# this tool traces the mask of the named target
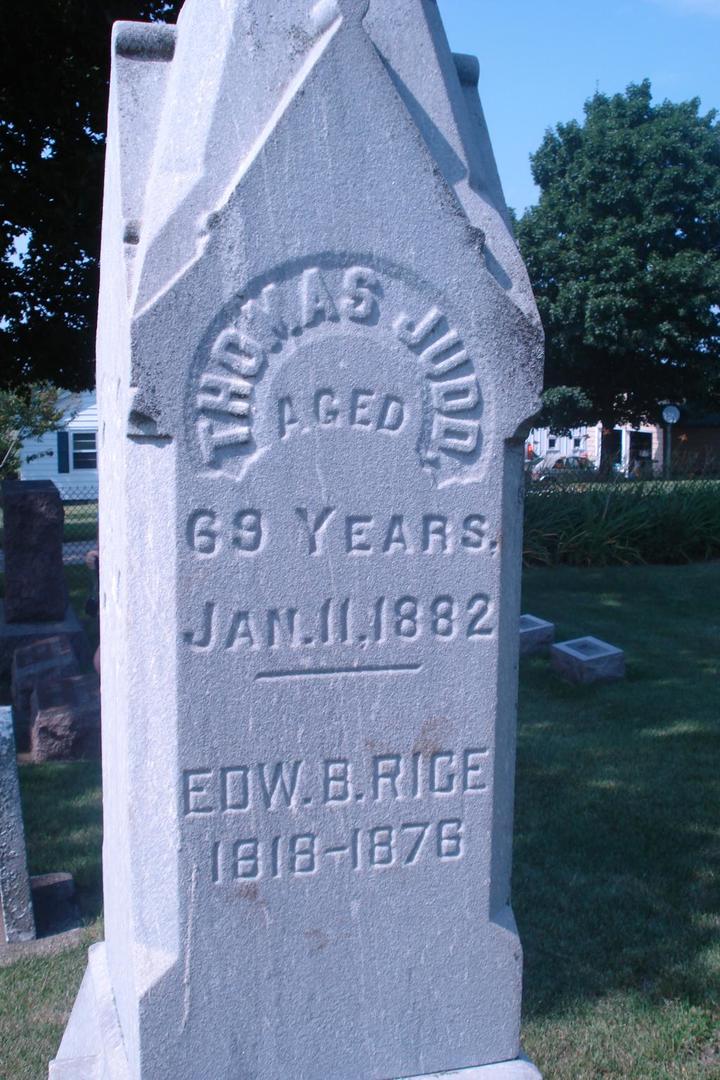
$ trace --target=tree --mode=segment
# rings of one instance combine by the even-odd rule
[[[94,329],[97,297],[104,135],[107,104],[111,24],[118,19],[150,19],[175,15],[180,0],[38,0],[31,9],[18,0],[6,0],[2,8],[5,31],[0,40],[0,173],[3,177],[0,195],[0,386],[15,387],[48,379],[73,390],[93,385]]]
[[[50,383],[31,384],[23,391],[0,390],[0,480],[15,475],[19,464],[19,452],[23,441],[28,438],[40,436],[56,428],[63,418],[63,412],[58,406],[58,390]]]
[[[572,121],[549,131],[532,159],[533,176],[541,191],[538,205],[528,210],[517,224],[518,240],[530,272],[547,337],[546,387],[580,391],[590,399],[594,415],[609,432],[616,424],[656,421],[663,401],[720,404],[720,126],[714,111],[701,116],[699,100],[653,105],[649,80],[611,97],[597,92],[586,104],[584,124]]]

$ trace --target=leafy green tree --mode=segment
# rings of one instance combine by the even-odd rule
[[[51,383],[37,383],[29,386],[22,391],[0,390],[0,479],[5,479],[17,473],[19,462],[19,452],[23,441],[28,438],[40,436],[56,428],[62,419],[63,414],[58,402],[59,392]]]
[[[118,19],[150,19],[175,16],[180,0],[36,0],[29,9],[24,0],[3,0],[3,34],[0,38],[0,303],[0,385],[11,387],[48,379],[71,390],[92,386],[104,146],[112,22]]]
[[[720,127],[714,111],[702,116],[699,101],[653,104],[649,80],[611,97],[597,92],[586,104],[584,121],[561,124],[547,134],[532,160],[533,175],[541,193],[538,205],[528,210],[517,224],[518,239],[534,286],[547,338],[546,387],[566,390],[565,407],[575,387],[590,401],[592,412],[608,431],[616,424],[657,420],[660,403],[692,401],[712,405],[720,402]],[[587,422],[587,409],[583,408],[574,422]]]

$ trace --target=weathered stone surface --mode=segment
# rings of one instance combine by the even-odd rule
[[[9,624],[62,620],[67,606],[67,594],[63,570],[62,554],[64,511],[58,490],[51,481],[5,481],[2,485],[3,519],[3,543],[5,563],[5,618]]]
[[[187,0],[177,30],[123,25],[116,29],[109,133],[99,340],[101,590],[106,924],[102,994],[85,984],[54,1071],[122,1047],[118,1075],[139,1079],[384,1080],[508,1064],[518,1076],[521,951],[509,901],[524,444],[515,434],[537,407],[542,336],[525,274],[507,225],[470,61],[452,59],[433,4],[256,0],[251,11],[242,0]],[[115,1019],[105,1024],[88,1013],[100,996]]]
[[[29,749],[31,720],[30,700],[35,685],[39,682],[79,674],[79,664],[68,635],[56,635],[17,649],[13,656],[11,672],[11,690],[16,743],[19,751],[23,752]]]
[[[50,761],[62,761],[100,758],[100,698],[98,678],[94,673],[38,682],[33,689],[31,699],[31,747],[32,757],[35,762]]]
[[[553,644],[555,635],[555,624],[531,615],[525,614],[520,617],[520,652],[521,656],[531,655],[540,652],[546,651]]]
[[[551,666],[555,672],[568,681],[577,684],[587,684],[599,681],[610,681],[623,678],[625,674],[625,658],[623,650],[591,636],[555,644],[551,649]]]
[[[54,636],[67,636],[80,663],[84,663],[91,657],[90,648],[86,633],[71,606],[66,609],[65,616],[61,621],[55,622],[27,623],[8,623],[4,617],[4,604],[0,600],[0,677],[11,673],[13,655],[17,649],[30,646]]]
[[[91,946],[88,967],[56,1059],[50,1065],[49,1080],[131,1080],[132,1075],[124,1048],[124,1040],[112,988],[105,943]],[[405,1079],[410,1080],[542,1080],[541,1074],[526,1058],[519,1058],[514,1061],[455,1071],[429,1074]],[[309,1074],[320,1078],[320,1073]]]
[[[13,729],[12,710],[8,707],[0,707],[0,940],[10,943],[27,941],[35,938],[35,926],[27,864],[24,832]]]

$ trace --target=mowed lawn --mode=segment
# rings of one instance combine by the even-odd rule
[[[557,621],[558,641],[590,633],[625,648],[628,664],[625,682],[577,689],[556,680],[544,659],[530,659],[522,664],[515,853],[514,904],[525,948],[525,1047],[549,1080],[591,1080],[602,1077],[660,1080],[720,1078],[720,562],[680,567],[536,570],[525,574],[524,611]]]
[[[557,621],[560,638],[592,633],[627,649],[629,675],[623,683],[575,689],[554,679],[543,657],[522,662],[514,894],[526,959],[524,1046],[550,1080],[720,1078],[720,563],[682,567],[641,567],[586,570],[562,568],[526,571],[524,610]],[[88,927],[83,945],[61,956],[24,961],[0,970],[0,1079],[44,1080],[84,969],[86,944],[100,936],[100,799],[98,770],[92,765],[24,766],[22,779],[32,872],[63,868],[75,872]]]

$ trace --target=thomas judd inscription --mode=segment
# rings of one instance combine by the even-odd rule
[[[189,422],[194,428],[199,462],[232,475],[242,475],[244,463],[259,449],[277,439],[286,441],[299,433],[319,433],[347,429],[388,436],[400,433],[406,424],[416,428],[421,460],[440,469],[443,454],[467,465],[478,456],[481,444],[481,393],[477,359],[471,356],[462,337],[441,307],[424,298],[414,275],[390,265],[382,274],[367,266],[337,265],[341,261],[326,258],[321,266],[286,266],[240,293],[217,317],[201,349],[188,410]],[[330,333],[329,342],[343,348],[344,336],[357,326],[378,330],[366,338],[368,350],[378,349],[378,340],[389,335],[408,351],[421,378],[415,380],[411,401],[402,399],[383,387],[383,371],[373,370],[367,386],[343,379],[342,391],[316,377],[316,387],[301,384],[266,401],[262,391],[263,379],[288,360],[284,352],[296,353],[299,339],[305,344]],[[262,408],[252,407],[262,397]]]
[[[123,1080],[394,1080],[468,1070],[480,1080],[530,1080],[539,1074],[520,1057],[521,951],[510,905],[510,884],[522,497],[522,425],[537,407],[542,338],[528,283],[508,226],[469,59],[450,55],[435,4],[412,0],[285,0],[230,1],[187,0],[177,28],[122,24],[115,30],[98,351],[100,408],[106,942],[97,947],[51,1076],[75,1076],[80,1065]]]

